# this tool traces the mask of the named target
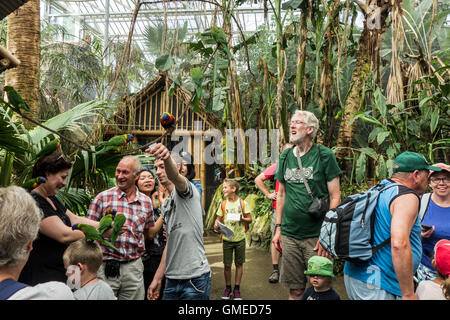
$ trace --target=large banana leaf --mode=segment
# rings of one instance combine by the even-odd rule
[[[58,131],[64,130],[73,132],[78,134],[82,133],[84,126],[82,120],[91,117],[93,118],[98,115],[98,111],[107,107],[107,102],[102,100],[93,100],[82,104],[81,104],[44,122],[43,125],[53,130]],[[32,146],[39,146],[39,143],[52,133],[39,126],[31,130],[28,133]],[[21,135],[22,140],[28,140],[27,135]]]

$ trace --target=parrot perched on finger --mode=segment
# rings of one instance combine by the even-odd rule
[[[26,181],[21,185],[21,187],[29,191],[30,191],[34,189],[41,184],[46,182],[46,178],[41,176],[38,176],[40,177],[33,178]]]
[[[115,250],[119,250],[116,247],[101,237],[101,235],[94,226],[89,225],[85,224],[81,224],[77,223],[79,224],[75,224],[72,226],[72,230],[79,230],[83,232],[85,236],[86,241],[92,241],[96,240],[109,247]]]
[[[98,231],[101,235],[102,234],[112,226],[113,218],[117,211],[116,209],[110,209],[106,211],[104,216],[100,219],[99,224]]]
[[[121,152],[124,147],[129,143],[135,140],[135,139],[134,135],[130,134],[125,134],[121,135],[118,135],[113,137],[106,142],[103,142],[99,145],[103,147],[102,148],[102,149],[95,153],[97,154],[106,152],[111,151]]]
[[[111,238],[111,243],[114,244],[118,237],[121,229],[124,224],[125,224],[126,220],[126,218],[124,214],[118,213],[120,214],[116,214],[114,218],[113,228]]]
[[[56,138],[44,146],[39,152],[36,156],[36,158],[38,158],[44,155],[48,155],[51,154],[58,149],[61,149],[61,143],[60,138]]]
[[[33,113],[29,107],[20,95],[13,87],[9,86],[5,86],[4,89],[6,92],[8,98],[8,102],[13,106],[19,110],[17,111],[24,110]]]

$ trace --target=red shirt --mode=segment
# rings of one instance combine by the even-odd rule
[[[272,180],[273,182],[277,169],[277,163],[274,163],[263,171],[263,173],[265,177],[267,180]],[[278,192],[279,186],[279,182],[277,181],[275,181],[275,192]],[[273,209],[276,209],[276,201],[273,201],[272,205]]]

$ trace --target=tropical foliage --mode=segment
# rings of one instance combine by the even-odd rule
[[[87,28],[82,39],[70,35],[64,27],[42,23],[40,50],[39,106],[36,119],[58,132],[75,137],[79,144],[95,150],[96,141],[103,139],[103,124],[114,125],[114,112],[126,112],[126,97],[140,89],[158,72],[166,73],[174,82],[166,91],[171,95],[177,86],[187,89],[192,95],[191,104],[196,112],[200,102],[222,119],[221,129],[231,128],[279,129],[279,148],[288,138],[287,121],[292,111],[298,108],[314,112],[320,120],[320,130],[317,142],[326,145],[334,150],[344,171],[343,182],[344,187],[364,188],[389,175],[394,157],[404,150],[420,152],[431,162],[448,162],[449,139],[450,47],[448,23],[449,5],[437,0],[391,0],[342,1],[338,0],[264,0],[267,11],[273,14],[251,35],[243,33],[233,11],[245,1],[225,0],[216,3],[216,14],[221,16],[223,23],[201,31],[194,36],[188,35],[186,22],[180,22],[177,28],[169,29],[165,19],[144,31],[147,49],[147,56],[131,42],[110,41],[105,43],[99,34]],[[27,177],[34,156],[44,142],[56,136],[40,127],[31,126],[2,104],[0,122],[1,184],[20,183]],[[64,146],[66,153],[75,161],[66,193],[60,195],[80,213],[92,194],[107,186],[117,158],[98,157],[69,143]],[[245,165],[227,167],[228,172],[243,179],[242,184],[250,188],[251,178],[263,168],[246,161]],[[0,40],[5,46],[7,31],[13,38],[15,20],[9,20],[0,25]],[[237,26],[240,36],[232,37]]]

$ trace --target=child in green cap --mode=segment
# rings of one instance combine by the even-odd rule
[[[306,275],[309,275],[309,282],[311,286],[306,289],[302,297],[302,300],[340,300],[339,295],[332,289],[331,285],[332,281],[335,277],[333,273],[333,264],[331,260],[325,257],[317,256],[312,256],[308,261],[308,268],[305,272]]]

